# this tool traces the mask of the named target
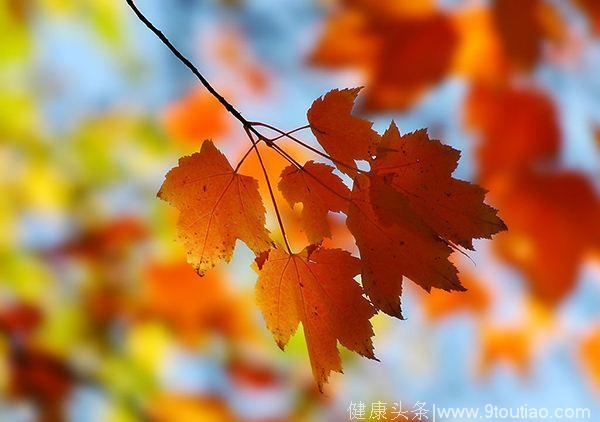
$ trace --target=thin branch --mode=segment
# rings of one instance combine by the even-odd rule
[[[362,170],[357,168],[356,166],[352,166],[335,159],[327,154],[322,152],[291,135],[292,132],[287,132],[287,133],[276,127],[265,123],[259,122],[248,122],[252,126],[259,126],[268,128],[281,134],[281,135],[278,139],[286,137],[291,140],[316,154],[331,161],[336,164],[347,168],[360,173],[367,173]]]
[[[311,127],[310,125],[305,125],[284,133],[274,138],[272,138],[268,139],[272,142],[273,142],[286,137],[297,132],[307,129]]]
[[[249,155],[254,149],[254,144],[253,146],[248,149],[248,150],[240,160],[236,166],[234,170],[234,173],[237,173],[239,169]]]
[[[276,150],[290,162],[294,165],[301,171],[309,176],[326,189],[335,195],[351,204],[355,203],[353,197],[347,197],[337,192],[312,173],[299,163],[279,146],[273,143],[273,148]],[[379,227],[377,223],[371,220],[370,216],[363,211],[360,207],[357,207],[357,210],[368,220],[373,224],[378,227]]]
[[[261,167],[265,178],[276,215],[280,229],[281,230],[285,245],[289,254],[292,255],[293,253],[289,244],[283,223],[279,209],[275,198],[273,189],[270,181],[269,176],[257,146],[257,143],[252,136],[252,134],[249,127],[244,127],[247,135],[252,143],[253,147],[255,151]]]
[[[236,108],[214,89],[207,79],[202,75],[195,65],[178,50],[172,43],[138,8],[133,0],[126,0],[126,2],[142,23],[156,35],[160,40],[198,79],[207,90],[222,104],[224,108],[238,120],[245,127],[249,127],[252,132],[260,138],[261,135],[256,131]]]
[[[284,150],[279,146],[275,144],[274,144],[270,146],[291,164],[297,168],[302,171],[306,171],[303,166],[292,157]]]

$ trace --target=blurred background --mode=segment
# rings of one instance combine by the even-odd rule
[[[600,417],[600,8],[598,0],[170,0],[137,0],[138,5],[246,117],[290,129],[306,124],[306,111],[314,99],[334,88],[365,86],[356,112],[375,121],[380,132],[393,117],[402,133],[428,127],[430,135],[464,151],[455,176],[482,184],[510,229],[506,233],[476,244],[477,252],[455,256],[467,293],[421,292],[407,282],[403,300],[405,321],[374,317],[376,362],[343,352],[344,374],[333,374],[323,396],[315,388],[301,331],[283,352],[277,348],[254,302],[252,253],[239,242],[233,261],[199,278],[185,262],[185,253],[175,240],[176,212],[155,196],[166,173],[182,155],[192,153],[209,137],[235,163],[249,146],[241,128],[134,16],[124,0],[0,0],[0,421],[61,420],[86,421],[197,421],[378,420],[372,403],[386,402],[389,421],[394,407],[411,412],[419,402],[438,407],[590,408],[592,421]],[[340,215],[332,215],[335,245],[357,252]],[[265,150],[269,171],[275,181],[286,162]],[[248,159],[241,172],[261,179],[257,162]],[[300,229],[290,229],[295,248],[307,244]],[[280,198],[289,227],[298,215]],[[314,158],[290,144],[288,148],[299,161]],[[270,208],[268,226],[278,231]],[[362,402],[365,414],[351,413]],[[307,143],[315,142],[306,131],[301,136]]]

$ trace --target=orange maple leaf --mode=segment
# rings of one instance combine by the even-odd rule
[[[220,153],[211,141],[204,141],[200,152],[180,159],[179,165],[169,172],[158,194],[160,198],[170,203],[180,211],[178,226],[178,236],[188,251],[188,262],[192,264],[201,275],[221,260],[230,261],[237,239],[243,240],[256,254],[270,249],[269,233],[265,228],[265,209],[258,191],[258,184],[255,179],[238,174],[231,166],[224,155]]]
[[[364,104],[365,109],[371,111],[389,110],[393,109],[404,110],[416,102],[426,89],[442,81],[448,74],[453,64],[458,44],[458,35],[449,16],[442,13],[432,13],[426,16],[393,18],[384,20],[380,27],[382,32],[382,40],[372,77]]]
[[[362,274],[362,284],[371,301],[376,308],[392,316],[402,318],[400,299],[403,278],[406,276],[428,291],[433,287],[441,288],[445,290],[464,290],[456,276],[457,270],[447,259],[453,250],[446,243],[429,230],[407,205],[404,197],[378,177],[358,176],[362,179],[355,183],[352,193],[352,202],[349,208],[347,222],[348,227],[354,236],[361,256]],[[376,203],[383,204],[384,209],[378,209],[379,205],[374,205],[371,198],[377,198]]]
[[[452,174],[457,166],[460,152],[436,140],[430,140],[425,129],[402,136],[393,122],[384,136],[376,159],[373,163],[373,173],[380,176],[397,191],[403,194],[408,206],[442,239],[469,249],[473,249],[472,240],[476,238],[490,238],[494,234],[507,228],[497,215],[497,211],[484,203],[486,191],[478,186],[465,181],[452,178]]]
[[[356,174],[356,160],[369,160],[373,154],[374,148],[379,141],[380,136],[372,128],[372,123],[352,115],[352,110],[360,88],[333,90],[315,101],[307,113],[308,119],[313,133],[321,145],[337,165],[339,170],[351,176]]]
[[[339,177],[332,172],[334,168],[325,164],[308,161],[301,170],[291,164],[282,172],[280,182],[278,186],[283,195],[292,207],[297,203],[302,203],[301,223],[310,243],[315,244],[320,243],[324,237],[331,237],[331,230],[327,220],[327,212],[344,212],[347,208],[350,191]]]
[[[314,376],[320,389],[327,380],[331,371],[341,372],[341,363],[337,343],[366,357],[374,359],[373,347],[371,338],[374,334],[369,319],[376,313],[368,300],[363,297],[361,287],[353,279],[360,271],[359,260],[343,250],[308,247],[298,254],[291,254],[279,249],[272,250],[260,268],[256,289],[257,293],[257,301],[268,327],[273,334],[279,347],[283,349],[301,321],[303,327]]]
[[[321,66],[334,68],[356,66],[362,69],[368,69],[370,63],[374,60],[379,38],[371,29],[368,16],[357,9],[349,9],[329,16],[321,36],[310,56],[311,62]]]
[[[401,317],[400,298],[403,276],[408,277],[427,291],[434,287],[446,290],[464,290],[457,276],[457,269],[447,260],[456,244],[470,249],[474,238],[489,238],[493,234],[506,229],[504,223],[497,216],[495,210],[483,202],[485,191],[479,187],[451,177],[459,157],[458,151],[429,139],[424,131],[415,132],[401,137],[393,122],[382,138],[377,157],[372,162],[372,168],[368,175],[360,175],[354,185],[347,223],[356,240],[361,256],[363,268],[363,285],[371,300],[377,308],[393,316]]]
[[[530,70],[538,61],[541,55],[542,48],[543,30],[539,17],[541,0],[494,0],[491,7],[495,25],[505,53],[517,70]]]

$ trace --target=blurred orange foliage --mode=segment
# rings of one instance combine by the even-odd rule
[[[466,123],[481,134],[477,151],[479,175],[484,179],[499,173],[518,173],[535,165],[557,158],[561,142],[561,135],[556,107],[546,93],[534,88],[476,85],[471,88],[465,104]]]
[[[584,175],[574,172],[546,173],[530,172],[511,179],[498,179],[489,185],[494,201],[500,208],[510,230],[496,237],[495,247],[502,257],[523,271],[534,295],[550,304],[559,302],[571,293],[576,283],[580,265],[586,257],[598,244],[600,236],[600,202],[593,187]]]
[[[209,93],[202,89],[198,88],[187,94],[182,98],[168,106],[164,113],[164,122],[167,133],[173,139],[186,143],[190,143],[195,145],[207,139],[216,139],[224,135],[229,127],[229,116],[218,101]]]
[[[600,356],[600,330],[597,329],[590,333],[581,341],[580,345],[579,354],[584,371],[589,378],[590,382],[597,391],[600,391],[600,359],[597,358]]]
[[[199,397],[188,395],[178,395],[172,394],[162,394],[152,398],[149,413],[149,420],[156,422],[168,422],[172,421],[183,422],[196,422],[200,421],[223,422],[230,422],[235,420],[226,402],[216,397]]]
[[[438,321],[446,317],[452,316],[462,312],[471,313],[477,317],[484,314],[489,308],[491,301],[491,294],[485,285],[474,276],[468,273],[462,272],[460,279],[466,291],[462,292],[448,292],[441,290],[433,290],[428,294],[421,294],[423,308],[427,317],[433,321]]]
[[[365,110],[373,112],[391,109],[405,109],[419,99],[425,89],[441,81],[452,67],[458,41],[458,35],[449,16],[434,9],[429,2],[415,2],[416,7],[402,7],[402,3],[387,0],[380,2],[354,1],[343,1],[340,8],[326,25],[324,32],[311,57],[311,61],[315,64],[328,67],[355,67],[364,72],[368,80],[363,106]]]
[[[513,368],[522,376],[526,376],[529,370],[533,350],[532,333],[525,327],[501,327],[485,326],[480,333],[481,337],[481,349],[477,369],[478,374],[482,376],[486,377],[497,364],[506,364]]]
[[[210,334],[217,334],[225,337],[231,341],[248,340],[255,336],[255,328],[252,322],[251,313],[247,303],[230,291],[222,273],[215,269],[201,278],[186,262],[174,263],[150,263],[145,271],[144,282],[140,299],[140,308],[144,316],[157,317],[166,322],[177,335],[187,343],[192,344]]]

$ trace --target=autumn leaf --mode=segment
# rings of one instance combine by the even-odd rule
[[[250,177],[241,175],[234,171],[224,155],[220,153],[211,141],[204,141],[200,152],[180,159],[179,165],[169,172],[158,194],[160,198],[175,206],[180,212],[178,227],[178,236],[188,252],[188,262],[192,264],[201,276],[221,260],[230,261],[237,239],[243,240],[256,254],[269,249],[270,245],[269,235],[265,227],[265,209],[258,191],[258,182]]]
[[[433,287],[441,288],[445,290],[464,290],[456,276],[457,270],[447,259],[452,250],[444,241],[436,237],[407,206],[405,198],[384,182],[381,178],[361,176],[361,180],[355,184],[352,193],[352,201],[348,211],[347,226],[354,235],[361,257],[361,266],[362,284],[372,303],[376,308],[392,316],[402,318],[400,299],[404,275],[428,291]],[[382,220],[372,202],[371,197],[377,197],[384,205],[386,212],[394,215],[394,221]]]
[[[280,249],[273,249],[259,271],[259,276],[256,288],[257,294],[257,301],[269,329],[273,334],[279,347],[283,349],[301,322],[303,326],[314,377],[321,391],[331,371],[342,371],[337,343],[366,357],[374,359],[372,340],[373,332],[369,319],[374,315],[375,311],[369,302],[364,298],[359,284],[353,279],[360,271],[359,260],[343,250],[308,247],[298,254],[290,254]]]
[[[506,229],[504,223],[498,218],[494,209],[484,203],[485,191],[477,186],[451,178],[459,157],[458,151],[428,138],[426,132],[421,131],[401,136],[393,123],[384,135],[368,175],[361,175],[356,179],[352,193],[352,203],[349,209],[347,223],[361,254],[363,285],[375,307],[393,316],[402,317],[399,296],[402,290],[402,280],[404,275],[427,291],[434,287],[449,291],[464,290],[457,276],[457,269],[447,260],[456,244],[472,250],[474,238],[489,238],[493,234]]]
[[[315,101],[307,113],[311,129],[317,140],[334,161],[339,170],[351,176],[356,174],[356,160],[369,160],[372,156],[374,147],[379,140],[379,135],[372,128],[372,123],[352,115],[352,110],[360,88],[333,90]]]
[[[311,62],[321,66],[334,68],[356,66],[362,69],[369,69],[370,63],[374,60],[379,38],[375,32],[371,30],[368,16],[357,9],[349,9],[329,16],[323,31],[310,57]]]
[[[512,70],[516,72],[525,72],[533,70],[542,57],[544,44],[548,42],[561,42],[565,39],[564,23],[555,7],[551,4],[542,0],[494,0],[491,5],[491,10],[496,32],[503,50]]]
[[[497,232],[506,230],[506,226],[498,216],[495,209],[484,203],[486,191],[478,186],[465,181],[452,178],[452,174],[457,166],[460,152],[436,140],[430,140],[425,130],[401,136],[395,124],[393,123],[384,135],[377,158],[373,163],[373,173],[384,178],[395,190],[403,194],[409,206],[440,238],[469,249],[473,249],[472,240],[476,238],[489,238]]]
[[[318,244],[326,237],[331,237],[331,231],[327,219],[328,212],[342,212],[346,210],[350,196],[349,190],[340,178],[333,173],[334,168],[325,164],[308,161],[301,170],[291,164],[283,170],[278,187],[292,207],[297,203],[302,203],[301,223],[311,244]]]

